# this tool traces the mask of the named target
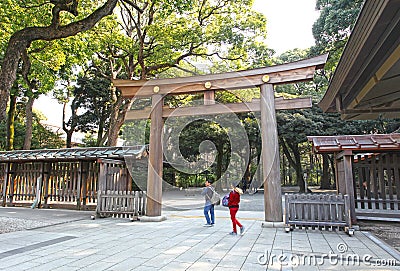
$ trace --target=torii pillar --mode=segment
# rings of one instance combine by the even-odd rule
[[[262,180],[264,184],[264,200],[265,220],[272,222],[279,222],[283,220],[282,205],[281,180],[280,179],[280,167],[279,150],[277,126],[275,109],[274,88],[273,84],[264,84],[260,86],[261,94],[260,106],[261,116],[261,128],[262,150]],[[268,81],[268,78],[263,80]]]
[[[162,114],[163,104],[163,96],[158,94],[152,96],[152,105],[150,117],[151,119],[150,133],[149,152],[148,177],[149,181],[147,183],[147,193],[146,216],[161,216],[162,202],[162,182],[163,160],[162,138],[163,124]]]

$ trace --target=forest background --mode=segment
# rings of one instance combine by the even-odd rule
[[[276,87],[276,96],[289,97],[312,97],[313,107],[309,109],[277,111],[277,118],[281,159],[282,185],[298,185],[301,191],[306,190],[306,185],[317,185],[324,189],[335,188],[332,155],[316,155],[311,153],[311,148],[306,136],[315,135],[366,134],[399,132],[400,120],[379,119],[367,121],[342,121],[339,114],[324,114],[317,105],[325,92],[362,6],[363,0],[316,0],[316,9],[320,11],[320,16],[315,22],[312,30],[316,45],[306,49],[294,49],[278,55],[265,43],[267,19],[264,15],[252,9],[253,0],[173,0],[169,1],[151,0],[31,0],[4,1],[0,3],[1,18],[0,23],[0,150],[32,149],[74,147],[73,134],[79,132],[86,135],[80,147],[105,146],[115,146],[120,138],[127,145],[144,144],[148,142],[148,121],[125,122],[126,112],[132,108],[142,108],[150,104],[148,100],[125,99],[111,83],[111,79],[149,79],[196,75],[257,68],[290,62],[326,53],[331,55],[324,70],[317,73],[313,82],[288,85]],[[186,125],[179,136],[179,150],[187,161],[196,162],[203,153],[199,148],[204,141],[213,143],[212,158],[205,171],[195,174],[178,170],[170,165],[165,165],[163,179],[173,185],[182,187],[203,185],[205,179],[218,180],[226,170],[233,153],[228,134],[232,132],[210,120],[197,120]],[[244,164],[243,179],[248,185],[254,179],[260,178],[257,169],[261,151],[260,132],[257,113],[237,114],[247,134],[249,149],[249,159]],[[43,115],[33,109],[34,100],[45,94],[54,96],[63,106],[63,129],[66,139],[42,123]],[[259,98],[259,90],[217,91],[216,101],[220,103],[249,101],[254,98]],[[187,106],[203,103],[202,97],[198,95],[167,96],[164,103],[170,107]]]

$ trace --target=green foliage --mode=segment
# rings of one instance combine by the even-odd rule
[[[332,74],[338,62],[360,11],[361,6],[364,0],[317,0],[316,8],[321,11],[320,16],[314,24],[313,27],[313,34],[316,42],[316,46],[312,48],[312,54],[320,54],[330,52],[330,57],[325,69],[328,73],[328,77]]]
[[[127,122],[122,126],[122,130],[121,137],[124,141],[124,145],[129,146],[133,146],[140,145],[149,144],[150,124],[150,120],[134,120],[136,121],[131,121]]]
[[[90,49],[92,44],[87,42],[88,33],[82,33],[81,35],[60,40],[49,41],[43,40],[33,41],[27,50],[28,57],[31,65],[28,71],[28,80],[36,82],[35,93],[36,97],[41,94],[49,92],[55,88],[56,81],[60,78],[60,74],[65,73],[67,70],[70,75],[75,65],[80,64],[88,60],[93,53]],[[35,0],[31,1],[22,1],[24,0],[13,1],[5,0],[0,2],[0,11],[2,15],[0,19],[0,58],[2,58],[11,35],[18,31],[28,27],[44,27],[51,24],[52,12],[53,5],[52,1]],[[93,12],[103,1],[94,1],[82,0],[78,1],[78,16],[74,17],[69,12],[61,12],[60,17],[62,25],[82,18]],[[27,83],[19,76],[16,83],[23,88],[29,90]],[[23,97],[30,94],[28,91],[23,91],[19,94]],[[23,66],[28,63],[24,60]],[[22,73],[21,68],[18,73]]]
[[[57,148],[61,148],[65,146],[65,142],[60,138],[60,134],[54,132],[45,126],[40,123],[41,118],[39,114],[34,113],[34,118],[32,135],[32,149],[42,149],[49,148],[47,149]],[[24,113],[20,110],[17,110],[17,115],[15,124],[15,128],[14,149],[17,150],[22,149],[24,143],[25,135]],[[6,150],[6,128],[4,123],[0,123],[0,150]],[[21,104],[18,104],[18,107],[21,108]]]
[[[181,1],[176,0],[167,2],[161,1],[153,1],[150,5],[144,4],[149,1],[136,1],[137,5],[144,10],[140,13],[130,6],[121,7],[120,26],[116,26],[111,20],[103,20],[93,33],[93,40],[97,42],[101,59],[95,58],[96,66],[106,58],[113,59],[114,68],[121,66],[125,68],[119,73],[118,78],[147,78],[158,77],[163,72],[174,67],[181,67],[186,70],[196,70],[194,66],[188,65],[186,61],[208,65],[218,59],[229,60],[229,64],[239,67],[249,66],[252,61],[263,62],[268,51],[263,41],[266,33],[265,25],[266,21],[263,15],[251,10],[251,1],[246,0],[234,1],[195,1],[191,0]]]
[[[86,133],[82,141],[84,146],[87,147],[94,147],[98,146],[97,141],[97,140],[92,134],[88,133]]]
[[[66,123],[67,126],[80,131],[84,133],[97,134],[97,137],[95,146],[101,146],[103,143],[103,138],[109,129],[110,109],[110,102],[111,98],[110,89],[110,80],[96,77],[91,74],[86,74],[77,78],[77,85],[73,87],[72,91],[74,96],[73,102],[73,106],[76,110],[75,116],[74,113]],[[87,138],[87,144],[92,145],[93,143]]]

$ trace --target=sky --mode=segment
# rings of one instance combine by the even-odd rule
[[[275,50],[277,54],[279,54],[291,49],[297,48],[304,49],[308,48],[315,44],[312,34],[312,26],[319,16],[319,12],[315,10],[316,0],[255,0],[253,6],[254,10],[261,12],[267,17],[267,43],[268,47]]]
[[[275,50],[278,55],[288,50],[297,48],[304,49],[308,48],[315,44],[312,34],[312,26],[320,14],[315,10],[316,0],[255,0],[253,8],[257,11],[262,12],[267,18],[267,43],[268,47]],[[62,121],[62,105],[54,99],[44,95],[34,102],[34,108],[39,110],[48,118],[47,123],[61,127]]]

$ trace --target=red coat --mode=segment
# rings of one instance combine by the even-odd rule
[[[234,207],[238,208],[239,206],[240,198],[240,194],[235,191],[231,191],[229,195],[228,205],[229,207],[233,207],[234,209]]]

